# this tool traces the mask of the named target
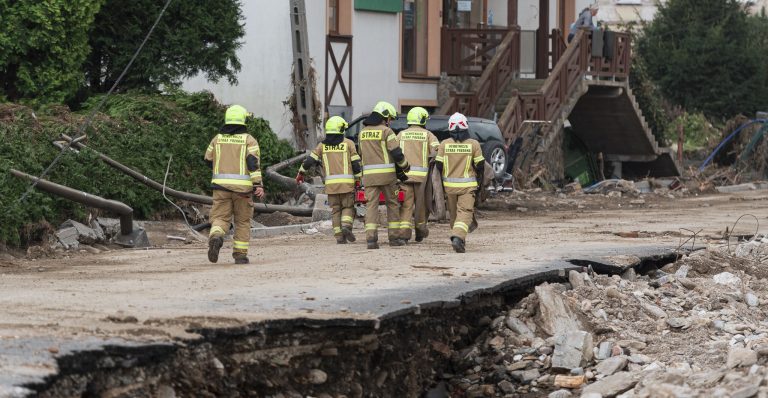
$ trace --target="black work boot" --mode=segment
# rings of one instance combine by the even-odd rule
[[[218,260],[219,252],[223,244],[223,237],[219,236],[209,237],[208,248],[208,258],[211,263],[216,263]]]
[[[389,239],[389,245],[393,247],[399,246],[403,246],[406,244],[404,239],[399,238]]]
[[[451,237],[451,241],[453,249],[458,253],[465,253],[465,241],[462,239],[458,237]]]
[[[350,242],[354,242],[357,240],[356,239],[350,227],[342,227],[342,233],[346,240]]]
[[[342,234],[336,236],[335,235],[337,244],[347,244],[347,240],[346,235]]]
[[[373,240],[375,241],[368,240],[367,243],[367,249],[379,249],[379,245],[378,245],[377,241]]]
[[[247,254],[241,253],[233,253],[233,257],[235,260],[235,264],[248,264],[249,262],[249,258],[248,260]]]
[[[430,232],[426,229],[416,229],[415,232],[415,241],[417,242],[421,242],[426,238],[428,237],[429,233]]]

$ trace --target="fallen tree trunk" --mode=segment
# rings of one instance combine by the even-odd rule
[[[265,173],[268,178],[275,182],[280,184],[286,188],[293,190],[298,189],[314,200],[316,195],[313,186],[305,182],[299,185],[297,185],[294,178],[285,176],[279,173],[279,171],[304,160],[308,155],[308,153],[304,153],[273,165],[267,168]]]
[[[135,179],[148,187],[160,192],[164,191],[166,195],[179,199],[201,204],[212,205],[213,202],[212,197],[186,192],[176,190],[163,185],[101,153],[79,142],[74,142],[70,145],[78,149],[87,149],[92,151],[98,155],[100,159],[110,166]],[[254,203],[254,210],[258,213],[263,213],[284,212],[298,216],[311,216],[313,208],[308,208],[295,206],[275,205],[269,205],[261,203]],[[66,135],[61,136],[66,140],[72,143],[72,138]]]

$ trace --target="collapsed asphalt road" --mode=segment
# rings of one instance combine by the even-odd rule
[[[161,375],[193,362],[178,347],[200,347],[226,341],[270,340],[270,329],[285,338],[261,344],[262,349],[278,349],[282,345],[311,345],[314,338],[329,338],[329,334],[308,333],[288,338],[298,330],[355,330],[348,339],[366,347],[367,336],[380,332],[401,333],[417,325],[401,323],[402,316],[429,314],[442,327],[461,316],[471,316],[484,297],[521,295],[533,283],[561,278],[580,260],[619,267],[637,265],[640,257],[652,258],[668,254],[685,240],[681,228],[700,232],[700,236],[719,237],[741,214],[750,213],[764,220],[768,209],[755,208],[768,194],[764,190],[726,195],[657,200],[631,206],[628,201],[604,200],[600,209],[558,206],[555,199],[548,208],[521,212],[484,211],[480,229],[468,239],[468,254],[453,254],[447,243],[447,225],[435,225],[427,242],[404,248],[388,248],[370,253],[359,243],[338,248],[327,235],[293,235],[258,240],[252,251],[252,264],[245,267],[206,263],[204,244],[149,250],[128,250],[89,255],[75,254],[69,258],[3,262],[0,271],[0,395],[21,395],[37,391],[109,393],[122,397],[140,387],[93,380],[96,373],[107,374],[156,363],[155,374],[122,375],[140,386],[156,378],[152,395],[163,389],[183,396],[201,386],[172,384]],[[302,382],[309,387],[340,385],[386,395],[385,383],[398,374],[371,373],[370,379],[384,378],[379,387],[352,380],[333,380],[337,374],[308,365]],[[194,378],[186,375],[182,380],[213,380],[215,372],[230,373],[245,362],[211,356],[197,352],[214,373]],[[381,340],[369,351],[372,356],[361,360],[377,361],[387,357],[376,353],[384,343],[394,345],[398,339]],[[281,367],[287,364],[269,358],[244,361],[252,366]],[[256,396],[276,386],[271,382],[249,385]],[[422,388],[427,376],[412,377],[413,389]],[[226,382],[212,391],[228,392]],[[586,196],[564,201],[591,201]],[[338,359],[344,351],[336,345],[336,354]],[[451,311],[451,315],[440,320],[440,314]],[[237,392],[243,385],[229,386]]]

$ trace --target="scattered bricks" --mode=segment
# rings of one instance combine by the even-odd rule
[[[554,382],[555,387],[561,388],[576,389],[581,388],[587,381],[584,375],[573,376],[561,375],[556,375]]]

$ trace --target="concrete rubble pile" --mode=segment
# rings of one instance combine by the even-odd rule
[[[110,250],[105,245],[109,243],[111,238],[120,233],[120,221],[116,219],[106,218],[93,218],[88,225],[72,220],[68,220],[61,224],[58,229],[51,238],[51,248],[56,251],[61,250],[85,250],[89,252],[97,253]]]
[[[483,397],[620,397],[624,398],[677,397],[768,397],[768,322],[765,305],[768,299],[768,272],[755,259],[756,242],[731,247],[732,255],[724,248],[695,252],[648,275],[638,276],[632,268],[622,275],[609,276],[570,271],[569,283],[540,285],[528,296],[493,319],[487,317],[480,322],[488,327],[471,346],[452,354],[453,374],[443,374],[441,385],[452,396]]]

